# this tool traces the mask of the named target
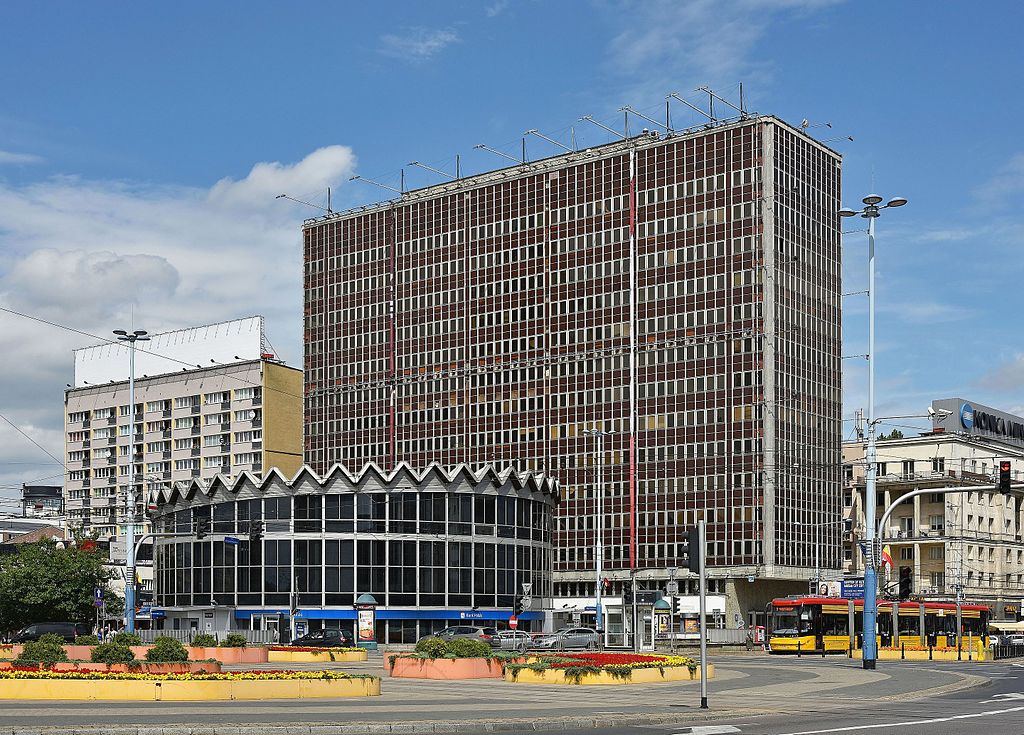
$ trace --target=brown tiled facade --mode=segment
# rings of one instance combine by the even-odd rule
[[[708,521],[709,563],[720,580],[805,579],[814,564],[837,570],[841,564],[840,418],[840,160],[835,153],[773,117],[761,117],[685,134],[636,138],[405,194],[398,200],[305,223],[305,461],[321,474],[335,463],[358,469],[368,462],[513,467],[552,474],[563,486],[555,539],[556,594],[593,595],[596,461],[605,463],[605,564],[614,587],[635,568],[640,577],[657,581],[678,565],[686,529],[700,519]],[[585,428],[608,431],[603,459]]]

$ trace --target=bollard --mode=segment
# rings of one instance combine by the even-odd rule
[[[929,641],[929,661],[933,660],[933,647],[931,643]]]
[[[905,660],[905,643],[901,641],[901,660]]]
[[[848,658],[851,659],[853,658],[853,647],[849,645],[848,650]]]
[[[801,649],[801,645],[802,641],[798,640],[797,647],[797,652],[798,658],[802,657]]]
[[[823,639],[822,644],[822,649],[821,653],[823,659],[826,655],[826,645]]]

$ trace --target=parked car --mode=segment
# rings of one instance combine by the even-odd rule
[[[47,622],[33,624],[28,626],[17,633],[12,637],[11,642],[16,644],[32,641],[36,641],[45,634],[54,634],[62,636],[66,642],[73,643],[77,636],[89,635],[91,631],[90,626],[81,623],[63,622]]]
[[[1024,634],[1014,634],[1006,636],[1006,641],[1004,645],[1017,646],[1024,646]]]
[[[345,630],[333,629],[322,629],[324,630],[314,631],[302,636],[295,638],[290,645],[294,646],[317,647],[351,647],[355,644],[351,633]]]
[[[490,643],[493,648],[519,652],[525,652],[532,644],[532,637],[528,632],[517,630],[501,630],[491,637]]]
[[[491,627],[465,626],[452,626],[423,637],[420,639],[435,637],[441,638],[445,640],[462,639],[472,639],[481,641],[490,644],[492,639],[498,632],[495,628]]]
[[[553,633],[537,637],[532,644],[533,648],[545,650],[565,650],[576,649],[597,650],[599,642],[599,635],[594,629],[586,628],[563,628]]]

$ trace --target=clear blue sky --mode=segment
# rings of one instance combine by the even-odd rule
[[[396,184],[399,169],[413,159],[451,170],[458,152],[468,172],[501,162],[471,148],[479,142],[516,153],[523,130],[534,128],[564,140],[573,124],[582,142],[605,140],[599,129],[574,122],[585,113],[612,122],[623,103],[659,115],[668,90],[698,100],[693,88],[707,83],[731,97],[744,81],[749,108],[793,121],[832,122],[818,137],[855,137],[833,143],[846,155],[844,183],[848,205],[872,189],[912,200],[879,222],[879,402],[882,413],[921,412],[931,398],[959,395],[1007,409],[1024,410],[1024,356],[1015,306],[1022,275],[1024,148],[1019,135],[1022,7],[1020,3],[840,2],[797,0],[670,2],[493,2],[339,3],[9,3],[0,8],[0,66],[0,304],[99,334],[129,319],[156,330],[264,312],[276,348],[294,365],[301,361],[299,220],[309,211],[272,199],[280,191],[321,202],[327,184],[336,188],[336,206],[377,199],[374,188],[346,182],[354,172]],[[60,457],[61,390],[70,379],[70,350],[89,340],[0,315],[0,347],[10,356],[0,377],[0,411]],[[0,489],[59,470],[30,443],[0,425]],[[866,311],[863,297],[849,297],[845,310],[846,353],[865,353]],[[846,240],[845,290],[864,289],[865,238],[854,232]],[[848,360],[845,415],[864,403],[864,361]],[[407,170],[411,186],[431,183],[431,174]],[[536,139],[529,146],[537,157],[553,151]]]

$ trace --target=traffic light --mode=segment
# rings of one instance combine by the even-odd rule
[[[999,460],[999,473],[998,488],[999,492],[1005,495],[1009,495],[1011,491],[1010,486],[1011,463],[1010,460]]]
[[[522,602],[522,598],[518,595],[514,596],[513,613],[514,616],[518,616],[522,614],[523,610]]]
[[[249,520],[249,539],[250,543],[257,543],[262,540],[264,529],[262,520]]]
[[[210,518],[205,517],[201,517],[196,520],[195,533],[197,540],[201,540],[207,536],[210,532],[211,522]]]
[[[687,530],[687,541],[682,546],[682,556],[685,557],[688,570],[699,575],[700,569],[700,562],[702,550],[700,547],[699,536],[699,529],[695,526]]]
[[[906,600],[910,597],[912,590],[912,568],[908,566],[901,566],[899,569],[899,600]]]

